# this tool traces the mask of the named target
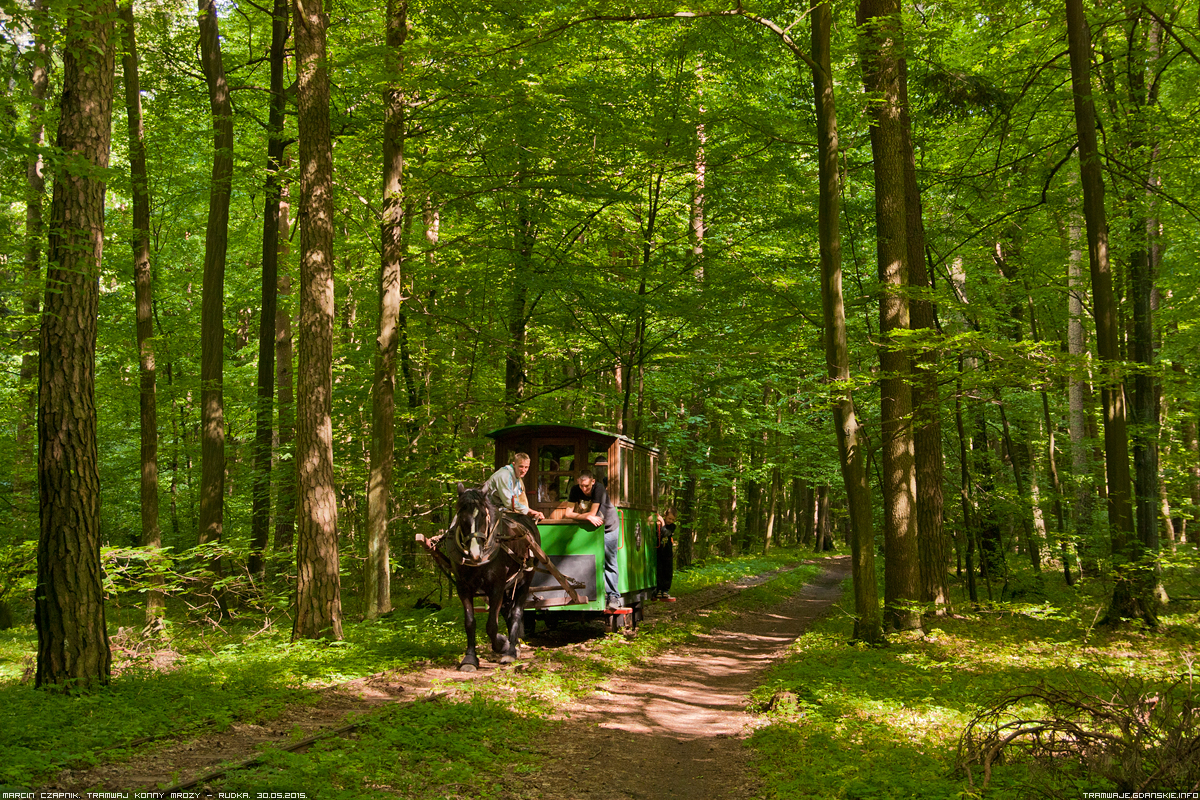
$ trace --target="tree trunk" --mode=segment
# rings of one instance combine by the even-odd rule
[[[767,505],[767,511],[762,550],[764,554],[771,548],[778,529],[778,511],[782,498],[782,480],[780,467],[776,466],[772,469],[772,474]]]
[[[824,483],[817,486],[816,497],[816,521],[814,543],[814,551],[818,553],[833,549],[832,532],[832,527],[830,515],[829,485]]]
[[[276,452],[280,456],[275,468],[276,498],[274,548],[278,551],[291,551],[294,543],[297,487],[296,464],[294,456],[295,430],[293,347],[290,306],[287,301],[292,293],[292,278],[281,268],[277,280],[279,303],[276,310],[275,336],[276,398],[278,416]],[[285,263],[289,250],[289,187],[286,183],[280,187],[279,225],[280,229],[279,252],[281,265]],[[281,168],[286,172],[290,166],[290,158],[285,151]]]
[[[920,614],[909,604],[920,599],[920,578],[916,523],[916,478],[912,420],[911,361],[899,334],[910,327],[908,287],[904,138],[901,91],[903,68],[899,0],[860,0],[857,23],[864,32],[861,40],[864,86],[873,99],[869,108],[872,123],[870,131],[874,169],[878,275],[881,285],[879,304],[880,321],[881,421],[885,540],[885,623],[888,628],[900,630],[920,628]]]
[[[319,0],[293,0],[295,50],[298,80],[299,170],[301,177],[299,338],[298,391],[304,401],[297,419],[298,523],[296,612],[291,639],[321,637],[342,639],[336,496],[334,480],[332,442],[332,352],[335,311],[334,298],[332,148],[329,120],[329,83],[326,54],[326,18]]]
[[[49,88],[50,51],[47,45],[44,0],[35,0],[31,17],[31,90],[29,116],[30,154],[26,163],[26,208],[22,308],[30,327],[38,320],[41,309],[42,275],[42,248],[46,232],[44,218],[45,185],[42,149],[45,145],[45,98]],[[14,510],[20,517],[21,524],[31,524],[36,486],[33,476],[35,468],[31,438],[36,428],[38,397],[35,381],[38,375],[37,343],[30,336],[21,340],[22,355],[18,381],[21,410],[17,425],[13,480]]]
[[[1071,473],[1076,482],[1074,494],[1073,529],[1080,560],[1081,575],[1094,575],[1098,573],[1095,555],[1093,524],[1093,492],[1087,481],[1091,471],[1086,410],[1087,383],[1077,366],[1068,377],[1068,425],[1072,456]],[[1085,290],[1080,279],[1082,255],[1077,245],[1079,234],[1078,226],[1073,224],[1069,227],[1068,292],[1068,352],[1073,361],[1082,362],[1086,355],[1083,323]]]
[[[1150,219],[1145,207],[1154,198],[1153,173],[1153,144],[1147,141],[1149,133],[1145,118],[1156,98],[1147,95],[1146,68],[1155,61],[1146,48],[1151,43],[1140,6],[1126,2],[1126,40],[1129,46],[1126,60],[1130,114],[1128,120],[1130,131],[1129,151],[1130,162],[1137,165],[1136,183],[1131,184],[1128,205],[1130,212],[1129,286],[1133,320],[1131,340],[1132,360],[1142,366],[1133,375],[1133,433],[1134,491],[1136,499],[1136,527],[1141,549],[1145,554],[1157,554],[1160,548],[1159,517],[1161,506],[1159,487],[1160,388],[1155,366],[1157,348],[1153,303],[1157,277],[1156,260],[1150,256]]]
[[[834,401],[834,417],[841,473],[847,494],[851,529],[852,575],[855,600],[855,639],[876,643],[883,638],[877,591],[871,499],[863,450],[865,446],[850,390],[849,354],[842,286],[839,211],[838,135],[830,45],[831,11],[828,4],[820,3],[813,8],[812,33],[812,57],[820,69],[812,69],[819,159],[819,196],[818,219],[825,357]]]
[[[110,682],[111,655],[105,617],[100,556],[100,496],[94,391],[100,268],[104,236],[105,173],[109,164],[115,63],[114,2],[104,2],[69,15],[64,29],[63,82],[56,148],[72,156],[55,174],[47,253],[47,286],[40,328],[38,420],[38,461],[40,520],[34,618],[39,638],[35,685],[82,692]]]
[[[131,240],[133,253],[136,328],[136,340],[139,357],[139,384],[141,546],[156,550],[162,545],[159,520],[158,443],[155,360],[153,342],[152,278],[150,260],[150,199],[134,19],[132,5],[120,7],[119,12],[124,28],[124,51],[122,57],[128,126],[132,197],[133,227]],[[165,612],[165,601],[161,591],[151,590],[146,597],[146,626],[152,630],[160,630]],[[162,576],[152,578],[154,585],[162,585]]]
[[[289,12],[287,0],[275,0],[272,12],[272,35],[270,52],[271,92],[268,122],[267,168],[262,235],[261,307],[259,331],[257,377],[257,397],[252,496],[250,573],[257,576],[265,573],[264,554],[268,546],[270,532],[273,429],[277,316],[279,276],[281,184],[279,175],[286,145],[284,127],[287,97],[284,83]]]
[[[1030,559],[1033,572],[1040,577],[1041,569],[1041,558],[1040,543],[1035,535],[1032,522],[1033,505],[1030,500],[1030,485],[1026,480],[1020,456],[1015,445],[999,389],[996,389],[995,400],[1001,417],[1004,446],[1008,454],[1020,503],[1021,528],[1022,532],[1022,545]]]
[[[961,528],[965,532],[965,536],[959,536],[963,541],[959,551],[965,551],[965,567],[969,600],[973,603],[979,602],[975,575],[975,553],[978,552],[974,532],[975,520],[972,511],[971,487],[967,440],[962,409],[962,397],[963,393],[961,376],[963,372],[963,363],[961,355],[958,366],[959,377],[956,382],[955,403],[955,420],[959,447],[960,469],[960,501],[963,518]]]
[[[910,283],[917,291],[911,302],[911,324],[913,329],[922,331],[926,338],[913,358],[913,415],[917,502],[917,545],[919,560],[921,601],[932,605],[935,616],[943,616],[950,612],[949,586],[947,580],[948,548],[944,531],[943,468],[941,409],[938,382],[938,350],[935,340],[937,333],[931,274],[925,268],[925,240],[920,192],[916,177],[915,157],[908,106],[906,68],[902,60],[901,75],[901,113],[904,142],[904,172],[906,227],[906,247]]]
[[[1180,542],[1192,542],[1196,540],[1196,531],[1200,530],[1200,526],[1197,522],[1197,516],[1200,512],[1200,428],[1192,408],[1188,406],[1181,424],[1181,436],[1186,453],[1188,493],[1191,507],[1191,516],[1186,519],[1180,534]]]
[[[703,254],[706,230],[705,213],[705,199],[707,164],[706,155],[707,134],[703,120],[704,108],[702,101],[697,103],[698,121],[696,125],[696,147],[689,220],[689,252],[688,257],[693,276],[698,283],[702,283],[704,279]],[[702,94],[703,70],[698,65],[696,69],[697,91],[698,98]]]
[[[208,88],[214,134],[214,150],[204,260],[201,323],[201,385],[202,429],[199,540],[201,544],[220,541],[223,529],[223,505],[225,470],[225,434],[223,414],[223,353],[224,347],[223,300],[233,159],[233,131],[231,102],[222,62],[215,0],[198,0],[201,61]]]
[[[1086,224],[1098,353],[1105,378],[1102,392],[1109,517],[1115,566],[1115,580],[1112,598],[1105,620],[1113,624],[1123,618],[1141,618],[1149,624],[1157,623],[1153,593],[1155,582],[1154,571],[1141,561],[1154,553],[1146,553],[1134,534],[1127,425],[1118,346],[1117,305],[1114,297],[1108,251],[1108,234],[1101,163],[1098,150],[1090,74],[1091,42],[1081,0],[1065,0],[1073,91]]]
[[[391,610],[388,527],[395,442],[395,385],[399,336],[398,326],[402,296],[406,214],[403,183],[405,120],[405,96],[401,87],[394,85],[385,90],[385,112],[383,154],[383,205],[381,263],[379,275],[379,307],[378,334],[372,395],[372,433],[367,498],[367,556],[364,587],[365,616],[370,620]],[[387,7],[386,42],[392,64],[391,75],[397,81],[403,70],[403,51],[407,30],[407,0],[389,0]]]

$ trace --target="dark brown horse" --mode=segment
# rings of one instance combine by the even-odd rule
[[[517,643],[523,632],[523,612],[534,573],[533,553],[540,553],[540,536],[534,523],[527,517],[502,513],[481,488],[466,488],[460,481],[456,513],[439,548],[449,562],[457,592],[463,604],[467,648],[459,671],[474,671],[480,663],[476,654],[476,627],[474,599],[480,596],[487,598],[489,606],[486,630],[494,652],[501,654],[501,664],[511,663],[518,658]],[[499,617],[502,613],[507,625],[507,635],[499,631]]]

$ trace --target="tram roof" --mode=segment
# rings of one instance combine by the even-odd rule
[[[523,433],[548,436],[576,436],[582,433],[590,433],[609,440],[618,440],[626,442],[634,446],[657,452],[658,449],[644,445],[640,445],[628,436],[591,428],[562,424],[527,423],[508,426],[486,433],[485,436],[497,440],[514,434]]]

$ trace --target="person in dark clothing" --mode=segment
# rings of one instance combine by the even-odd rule
[[[658,517],[656,584],[655,598],[668,602],[674,602],[675,598],[671,596],[669,592],[673,579],[673,549],[674,543],[673,539],[676,528],[676,511],[672,508],[666,511],[665,517]]]
[[[605,556],[604,571],[606,598],[606,607],[611,610],[622,607],[622,599],[618,590],[617,560],[619,541],[619,520],[618,515],[608,496],[604,484],[598,482],[590,470],[582,470],[571,489],[567,500],[573,505],[564,514],[565,518],[583,521],[595,526],[604,525],[604,546]]]

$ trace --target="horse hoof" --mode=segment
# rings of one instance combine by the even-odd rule
[[[477,665],[465,662],[459,665],[458,671],[467,673],[471,673],[477,671]]]
[[[517,661],[517,657],[512,655],[508,655],[506,654],[499,659],[499,664],[504,665],[511,664]]]

